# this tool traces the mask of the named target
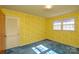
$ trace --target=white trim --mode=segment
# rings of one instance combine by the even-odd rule
[[[20,43],[19,41],[17,44],[19,45],[14,46],[10,44],[12,46],[8,46],[7,44],[8,40],[7,42],[7,39],[11,41],[10,38],[15,37],[17,37],[14,39],[18,38],[18,42],[20,38],[19,34],[20,30],[19,22],[20,18],[16,16],[5,15],[5,22],[6,24],[5,23],[6,28],[6,30],[7,32],[7,26],[6,25],[7,25],[6,21],[7,23],[7,18],[16,19],[17,21],[16,20],[17,24],[17,29],[18,33],[17,31],[14,35],[14,33],[12,34],[13,33],[8,33],[6,32],[6,49],[12,48],[15,47],[20,46],[19,42]],[[16,43],[16,42],[15,40],[14,43]],[[8,43],[8,44],[9,44],[10,43]]]

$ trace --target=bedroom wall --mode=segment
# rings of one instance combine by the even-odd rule
[[[75,47],[79,47],[79,36],[78,38],[79,34],[79,12],[75,12],[62,15],[49,18],[45,18],[37,16],[32,15],[19,12],[18,12],[11,10],[5,9],[1,9],[5,15],[16,16],[20,18],[19,21],[20,21],[19,25],[20,23],[20,29],[19,33],[20,37],[20,45],[24,45],[38,41],[42,40],[46,38],[59,42],[65,44],[70,45]],[[69,18],[73,18],[71,17],[75,17],[75,20],[76,24],[75,22],[76,27],[74,32],[70,31],[63,31],[61,30],[62,31],[57,31],[53,30],[52,22],[56,20],[62,20],[66,18],[66,19]]]
[[[58,16],[52,17],[47,19],[46,25],[47,27],[47,38],[58,42],[72,46],[77,47],[79,48],[79,12],[73,12],[71,13],[65,14]],[[75,31],[67,31],[59,30],[61,31],[53,30],[53,28],[52,23],[57,20],[62,20],[66,18],[67,20],[67,18],[71,18],[74,17],[75,19]]]
[[[16,16],[20,18],[19,21],[20,29],[19,33],[20,37],[19,41],[20,39],[20,45],[24,45],[35,42],[40,40],[45,39],[45,18],[37,16],[32,15],[19,12],[11,10],[6,9],[2,8],[4,9],[1,9],[5,15]]]

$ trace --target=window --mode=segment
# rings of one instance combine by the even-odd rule
[[[61,21],[54,21],[53,24],[53,30],[63,30],[74,31],[75,29],[75,23],[74,18],[68,18],[70,19],[66,19]]]
[[[74,27],[75,24],[74,19],[67,19],[69,20],[64,20],[63,23],[63,30],[69,30],[74,31],[75,28]]]
[[[55,21],[53,24],[53,29],[56,30],[61,30],[61,21]]]

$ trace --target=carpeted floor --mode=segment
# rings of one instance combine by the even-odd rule
[[[77,48],[66,45],[53,41],[46,39],[44,40],[30,44],[22,46],[9,49],[6,50],[6,54],[78,54],[79,52],[78,50],[77,52]]]

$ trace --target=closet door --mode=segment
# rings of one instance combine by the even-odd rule
[[[2,14],[0,14],[0,54],[3,53],[4,53],[5,47],[5,16]]]
[[[19,18],[14,16],[6,16],[6,49],[7,49],[19,46]]]

